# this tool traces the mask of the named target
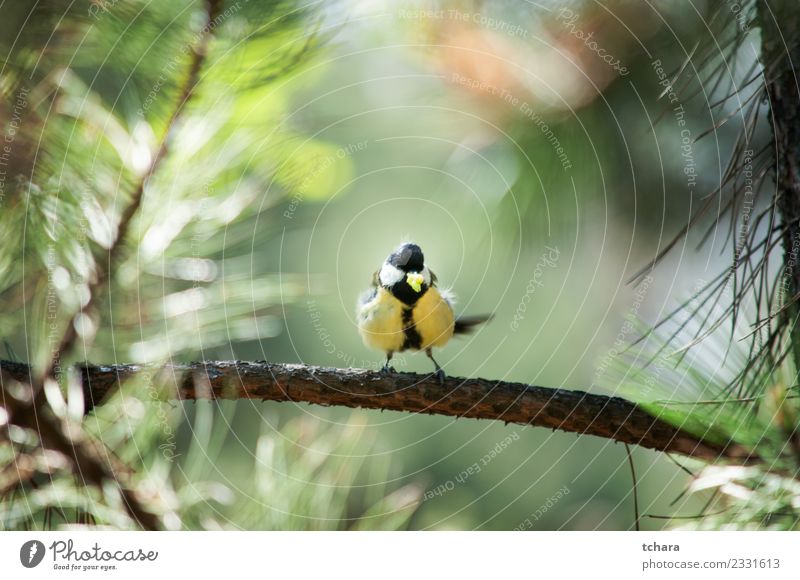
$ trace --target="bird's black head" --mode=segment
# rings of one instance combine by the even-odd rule
[[[396,297],[407,305],[413,305],[427,290],[431,283],[431,274],[425,266],[423,253],[418,245],[411,243],[404,243],[395,250],[386,260],[378,274],[379,283]]]
[[[388,257],[386,261],[393,266],[405,272],[420,272],[424,267],[424,256],[421,249],[418,245],[411,243],[405,243],[400,246]]]

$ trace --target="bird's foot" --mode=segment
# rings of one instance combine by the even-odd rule
[[[426,354],[435,366],[435,370],[434,374],[438,380],[440,384],[444,384],[446,378],[446,374],[442,368],[434,358],[432,352],[432,348],[426,348]]]
[[[381,373],[386,374],[391,374],[396,373],[396,371],[388,362],[383,365],[383,366],[380,371]]]

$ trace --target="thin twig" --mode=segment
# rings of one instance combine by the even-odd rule
[[[186,78],[181,89],[176,105],[168,121],[160,144],[147,169],[142,176],[120,218],[116,236],[108,251],[108,257],[106,267],[98,261],[94,279],[89,284],[89,298],[73,319],[67,325],[56,349],[48,362],[38,374],[34,387],[38,397],[45,380],[55,379],[55,372],[63,358],[74,350],[79,337],[75,320],[85,317],[91,318],[96,308],[99,291],[109,281],[111,268],[117,263],[133,219],[141,206],[146,186],[166,157],[179,120],[192,97],[207,55],[208,45],[214,30],[214,21],[220,13],[223,0],[207,0],[206,22],[194,47]]]
[[[633,487],[634,507],[635,522],[634,523],[636,531],[640,531],[640,520],[638,496],[637,480],[633,458],[630,447],[626,442],[625,447],[627,456],[631,472],[632,482]]]
[[[183,111],[194,93],[206,56],[209,42],[215,27],[215,21],[221,10],[222,0],[207,0],[205,24],[194,46],[186,77],[156,153],[137,185],[121,215],[115,237],[109,249],[106,264],[98,262],[93,280],[89,284],[89,298],[72,320],[68,322],[59,342],[50,359],[31,380],[28,376],[18,381],[29,386],[32,395],[29,401],[16,401],[4,391],[3,406],[14,408],[17,424],[24,425],[36,430],[43,442],[47,439],[52,448],[73,459],[75,474],[102,488],[106,482],[115,480],[117,476],[111,468],[80,439],[80,434],[68,437],[59,422],[43,411],[46,405],[43,385],[50,380],[57,380],[57,373],[62,359],[74,350],[80,336],[76,326],[78,319],[93,319],[96,310],[98,297],[101,290],[110,280],[111,270],[117,263],[133,219],[141,206],[145,189],[167,155],[169,146]],[[138,524],[147,529],[160,529],[160,519],[146,509],[131,489],[121,485],[120,492],[129,513]]]

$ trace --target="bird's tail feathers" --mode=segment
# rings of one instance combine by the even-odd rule
[[[458,335],[461,334],[467,334],[473,331],[478,325],[488,322],[493,318],[493,314],[487,315],[480,315],[460,317],[455,320],[454,334]]]

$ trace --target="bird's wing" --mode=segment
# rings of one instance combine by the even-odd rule
[[[365,306],[371,302],[376,298],[378,292],[378,288],[373,286],[369,289],[362,292],[358,298],[357,303],[357,310],[359,311]]]
[[[357,301],[357,308],[360,310],[365,305],[370,302],[376,297],[380,283],[379,277],[380,269],[373,274],[370,288],[361,293]]]

